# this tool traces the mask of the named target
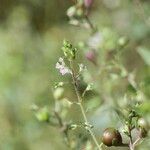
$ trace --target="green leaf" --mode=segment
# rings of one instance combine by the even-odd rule
[[[137,111],[138,113],[143,115],[148,113],[149,115],[150,111],[149,112],[150,108],[150,102],[148,101],[143,103],[137,108]]]
[[[127,87],[127,91],[133,94],[136,94],[137,90],[136,89],[133,85],[129,83]]]
[[[147,48],[143,47],[139,47],[137,50],[140,55],[143,59],[147,65],[150,65],[150,52]]]

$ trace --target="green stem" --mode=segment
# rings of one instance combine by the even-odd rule
[[[82,115],[84,120],[86,124],[88,124],[88,120],[87,119],[84,108],[82,104],[82,99],[78,91],[78,90],[77,84],[76,77],[73,65],[71,61],[70,62],[70,66],[72,73],[72,78],[75,91],[75,92],[77,96],[78,103],[81,110]],[[98,150],[102,150],[101,147],[98,142],[93,132],[89,127],[88,130],[94,142],[98,149]]]
[[[132,129],[131,130],[131,125],[128,125],[129,138],[129,146],[130,150],[134,150],[132,137],[131,131]]]
[[[92,33],[95,33],[97,30],[94,26],[91,21],[87,15],[84,16],[86,17],[84,17],[89,26],[92,31]]]
[[[69,136],[68,133],[68,128],[67,130],[66,126],[63,121],[61,117],[57,111],[55,110],[54,109],[54,114],[57,120],[58,120],[58,124],[60,128],[64,128],[63,132],[62,132],[65,138],[65,144],[71,149],[72,149]]]

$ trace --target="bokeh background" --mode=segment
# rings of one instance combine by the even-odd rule
[[[62,54],[61,49],[63,39],[68,39],[75,44],[81,41],[85,41],[89,38],[90,32],[83,28],[74,27],[68,24],[68,19],[66,15],[67,8],[73,5],[73,1],[69,0],[0,0],[0,150],[53,150],[66,149],[58,130],[45,124],[38,122],[30,108],[33,103],[42,106],[47,105],[52,108],[54,104],[53,96],[51,88],[55,81],[59,81],[63,79],[55,68],[55,65],[58,59]],[[122,57],[123,62],[129,71],[136,69],[138,76],[136,81],[143,81],[145,95],[150,98],[150,72],[149,68],[150,62],[150,54],[149,50],[150,46],[150,4],[149,0],[141,0],[142,8],[137,5],[136,0],[95,0],[90,17],[93,23],[100,29],[108,28],[111,34],[111,31],[129,37],[131,41],[130,45]],[[94,123],[99,122],[104,122],[101,128],[105,127],[107,121],[100,118],[97,111]],[[88,65],[92,70],[93,66],[88,61],[84,59],[84,52],[81,51],[83,62]],[[150,144],[147,140],[143,145],[145,146],[144,150],[149,150]],[[76,115],[75,109],[71,116],[73,116],[78,119],[80,117]],[[137,48],[139,45],[142,49],[139,54],[136,48]],[[71,89],[69,95],[74,96]],[[150,109],[150,102],[146,109],[146,110]],[[114,38],[110,33],[110,40]],[[146,115],[149,116],[149,111],[146,111]],[[97,124],[96,128],[100,128]],[[122,83],[120,81],[120,88]]]

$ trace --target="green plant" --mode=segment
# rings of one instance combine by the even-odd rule
[[[92,147],[90,149],[97,149],[102,150],[105,146],[126,147],[131,150],[135,150],[136,147],[147,135],[149,128],[145,120],[142,118],[140,118],[144,116],[140,113],[141,106],[144,100],[144,94],[140,86],[136,81],[135,76],[135,72],[128,71],[120,59],[123,53],[123,51],[129,43],[129,39],[125,36],[121,36],[107,28],[104,28],[100,33],[97,28],[93,24],[89,18],[89,13],[92,1],[87,2],[87,1],[78,0],[76,3],[67,10],[67,14],[69,18],[70,23],[76,26],[82,26],[89,29],[92,31],[88,42],[84,42],[79,44],[75,47],[70,41],[64,40],[63,43],[62,50],[63,56],[59,58],[58,62],[56,64],[56,69],[59,70],[61,75],[68,75],[71,79],[70,83],[72,83],[76,97],[74,98],[77,100],[71,100],[63,95],[65,90],[64,85],[69,83],[62,81],[56,83],[53,89],[53,93],[55,101],[54,111],[50,113],[51,115],[49,119],[45,118],[45,112],[37,110],[36,112],[36,116],[39,121],[48,121],[51,125],[56,126],[60,128],[64,138],[66,145],[71,149],[81,149],[83,146],[88,147]],[[101,107],[109,102],[113,105],[109,109],[116,113],[120,119],[122,123],[122,130],[113,128],[106,128],[102,136],[102,141],[97,140],[97,138],[94,132],[94,127],[88,119],[86,111],[86,107],[84,102],[89,91],[95,91],[101,100],[100,104],[96,105],[96,107]],[[74,106],[75,104],[80,108],[80,112],[82,116],[81,123],[69,121],[65,120],[66,115],[69,111],[69,108]],[[96,69],[90,73],[85,65],[77,63],[78,55],[80,48],[81,50],[88,49],[84,57],[92,63]],[[85,133],[82,131],[80,137],[81,141],[79,143],[77,134],[70,136],[71,132],[76,129],[87,131],[92,139],[92,142],[88,136],[83,140],[81,135]],[[119,87],[120,81],[125,83],[123,95],[120,95],[120,85]],[[80,89],[81,83],[85,83],[86,87],[81,93]],[[122,133],[128,138],[128,142],[123,143]],[[112,94],[114,91],[115,87],[118,91],[119,98]],[[99,48],[102,52],[101,51],[102,56],[99,62],[98,56]],[[137,132],[136,138],[133,140],[134,130]],[[116,80],[119,80],[118,85]],[[91,143],[93,143],[94,141],[95,146]],[[47,112],[46,117],[48,117]],[[103,37],[101,40],[101,36]],[[38,114],[43,113],[40,115]]]

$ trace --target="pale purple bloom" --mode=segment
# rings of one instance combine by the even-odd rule
[[[71,73],[70,69],[69,69],[65,67],[61,69],[60,68],[60,72],[62,75],[69,74]]]
[[[93,0],[84,0],[84,3],[85,7],[89,8],[89,6],[90,8],[93,2]]]
[[[66,65],[63,59],[63,58],[60,57],[58,62],[56,64],[56,70],[57,68],[62,75],[68,74],[71,74],[72,72],[71,71]]]
[[[97,49],[99,47],[103,40],[102,34],[99,32],[95,33],[92,37],[89,38],[88,43],[89,47],[95,49]]]
[[[85,56],[88,60],[92,62],[96,65],[97,63],[97,54],[95,50],[89,50],[91,51],[87,51],[85,55]]]

